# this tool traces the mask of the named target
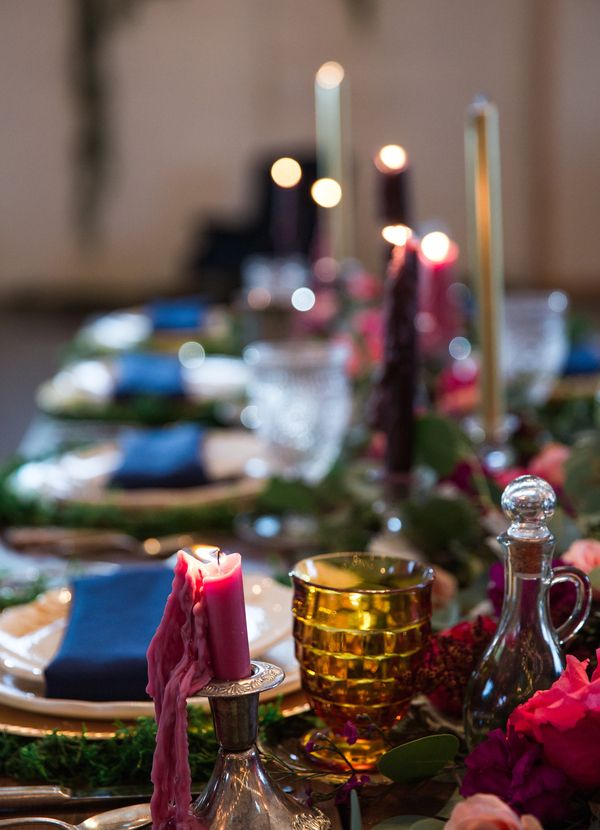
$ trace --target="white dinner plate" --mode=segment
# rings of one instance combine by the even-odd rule
[[[113,504],[128,510],[182,506],[208,505],[232,499],[254,496],[262,490],[264,481],[246,475],[246,471],[251,462],[264,456],[264,451],[255,433],[247,430],[207,429],[202,445],[202,463],[213,482],[204,486],[175,489],[150,488],[139,490],[112,489],[107,486],[111,476],[121,462],[121,452],[117,443],[106,443],[64,453],[38,461],[29,461],[17,468],[7,479],[7,486],[20,498],[26,501],[40,499],[101,505]]]
[[[116,383],[116,367],[115,358],[103,358],[77,361],[66,366],[51,378],[40,385],[36,394],[37,404],[46,413],[65,412],[82,405],[97,408],[99,413],[112,401]],[[182,378],[185,394],[191,400],[200,403],[206,401],[238,401],[244,398],[249,377],[249,370],[241,358],[209,354],[201,363],[191,366],[182,366]]]
[[[196,337],[214,339],[225,338],[229,330],[229,313],[225,308],[214,307],[207,310],[201,326],[193,330],[177,329],[163,329],[154,331],[150,316],[141,308],[116,310],[100,316],[86,323],[79,331],[76,339],[88,347],[105,352],[113,351],[117,352],[131,350],[139,347],[151,338],[163,340],[170,337],[176,341],[192,334]]]
[[[0,671],[33,685],[43,686],[43,677],[45,668],[57,652],[66,628],[71,599],[70,588],[58,588],[46,592],[32,602],[5,610],[0,616]],[[248,574],[243,575],[250,652],[252,657],[257,658],[290,634],[292,591],[267,576]]]
[[[36,689],[31,689],[12,675],[0,674],[0,703],[24,711],[56,717],[102,720],[131,720],[141,717],[155,715],[152,701],[125,701],[97,702],[43,697]],[[285,679],[279,686],[262,694],[261,700],[266,701],[301,689],[300,674],[294,655],[293,638],[289,636],[259,657],[278,666],[285,672]],[[189,700],[190,704],[208,708],[207,698],[196,697]]]
[[[48,698],[44,697],[43,674],[45,668],[58,649],[65,629],[71,595],[68,588],[50,590],[33,602],[4,611],[0,618],[0,702],[22,710],[62,717],[105,719],[128,719],[153,714],[153,703],[144,701],[121,701],[99,702]],[[286,677],[280,687],[265,694],[265,700],[298,689],[300,684],[298,668],[294,656],[291,634],[291,590],[264,576],[248,574],[244,576],[244,586],[251,657],[272,662],[284,669]],[[195,704],[206,706],[206,699],[200,697],[192,699]]]

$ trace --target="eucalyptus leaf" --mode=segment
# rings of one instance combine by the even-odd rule
[[[355,789],[352,789],[350,795],[350,806],[351,810],[350,821],[350,830],[362,830],[362,817],[358,795]]]
[[[564,488],[567,498],[575,508],[578,514],[593,515],[600,513],[600,433],[595,432],[586,435],[579,440],[573,449],[565,467],[566,474]]]
[[[418,825],[420,826],[429,821],[437,821],[424,816],[414,815],[402,815],[388,818],[374,826],[371,830],[411,830]]]
[[[394,748],[385,754],[379,762],[378,767],[381,773],[398,783],[410,783],[420,781],[431,777],[443,769],[448,763],[454,759],[459,747],[458,738],[454,735],[444,733],[423,737]]]
[[[417,421],[415,438],[416,450],[416,455],[418,462],[433,468],[438,475],[442,477],[450,475],[463,455],[464,437],[460,430],[454,422],[438,416],[429,414],[423,416]]]
[[[592,569],[588,575],[591,584],[593,589],[600,590],[600,566]]]
[[[445,822],[439,819],[435,818],[426,818],[413,824],[411,830],[444,830]]]
[[[463,798],[460,794],[458,787],[457,787],[453,794],[448,800],[444,806],[438,811],[437,816],[443,819],[448,819],[454,808]]]

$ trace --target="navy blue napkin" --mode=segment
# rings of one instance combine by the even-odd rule
[[[585,374],[595,374],[600,372],[600,350],[595,343],[572,345],[563,373],[564,375]]]
[[[208,479],[201,460],[201,446],[204,435],[202,428],[193,424],[182,424],[152,430],[142,429],[128,429],[121,432],[118,442],[122,453],[121,462],[111,476],[110,485],[126,489],[169,488],[182,488],[202,485],[207,483]]]
[[[133,396],[146,395],[169,397],[180,397],[185,395],[181,364],[177,356],[168,354],[134,353],[121,354],[116,360],[116,377],[114,394],[116,398],[124,398]]]
[[[155,331],[174,329],[198,329],[203,324],[206,314],[206,305],[198,297],[184,297],[173,299],[157,299],[149,303],[146,307],[146,312],[150,318]]]
[[[137,569],[124,569],[110,575],[82,577],[74,581],[70,616],[61,646],[45,671],[47,697],[97,701],[146,700],[147,670],[146,651],[161,618],[173,578],[172,571],[166,567],[151,566]]]

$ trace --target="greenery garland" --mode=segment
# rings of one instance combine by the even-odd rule
[[[106,357],[110,358],[121,353],[121,350],[99,346],[82,334],[72,339],[60,352],[62,363],[68,363],[80,360]],[[204,337],[200,331],[192,336],[202,344],[207,355],[222,355],[239,357],[242,350],[240,345],[232,334],[219,339]],[[165,338],[150,336],[149,338],[139,343],[134,347],[122,351],[133,352],[155,352],[174,353],[183,340],[179,341],[173,337],[173,344]]]
[[[41,738],[27,738],[0,732],[0,775],[20,782],[57,784],[74,787],[91,788],[150,784],[150,774],[157,726],[153,717],[137,718],[134,725],[117,724],[115,737],[99,740],[88,739],[84,727],[80,737],[68,737],[55,731]],[[210,712],[191,705],[188,709],[188,730],[190,767],[193,781],[199,784],[207,781],[213,769],[218,748]],[[259,724],[262,731],[284,719],[278,702],[260,706]]]
[[[119,530],[140,539],[150,536],[165,536],[183,532],[207,529],[228,531],[232,529],[234,520],[241,510],[248,509],[256,497],[246,496],[213,504],[186,506],[173,505],[162,509],[146,508],[132,511],[113,504],[88,504],[80,502],[60,502],[37,497],[23,498],[14,491],[11,484],[11,475],[25,462],[17,460],[6,466],[0,474],[0,524],[6,526],[56,526],[78,528],[111,529]]]
[[[200,422],[208,426],[220,426],[227,425],[227,407],[220,402],[211,401],[197,402],[184,398],[174,398],[159,396],[141,395],[122,400],[112,400],[103,405],[78,403],[63,408],[41,409],[47,415],[64,420],[88,420],[122,424],[136,424],[150,426],[157,426],[173,422],[183,421]]]

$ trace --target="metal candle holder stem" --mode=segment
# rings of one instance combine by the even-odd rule
[[[284,677],[283,670],[271,664],[252,660],[252,673],[249,678],[230,682],[212,682],[202,689],[202,695],[209,698],[217,738],[220,746],[214,770],[206,788],[193,805],[192,812],[205,823],[208,830],[293,830],[330,830],[330,820],[318,810],[310,809],[294,801],[273,785],[264,768],[257,749],[259,694],[280,685]]]

